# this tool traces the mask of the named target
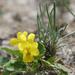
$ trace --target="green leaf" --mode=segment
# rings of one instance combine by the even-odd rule
[[[2,74],[3,75],[10,75],[10,72],[6,70],[4,70]]]
[[[39,63],[42,63],[38,60],[34,60],[34,62],[32,64],[32,68],[33,72],[37,72],[41,64]]]
[[[3,67],[8,71],[14,71],[15,70],[14,65],[16,61],[17,60],[10,60],[10,61],[4,64]]]
[[[53,68],[56,68],[58,70],[62,70],[60,71],[67,72],[68,74],[69,70],[69,69],[64,66],[60,64],[56,63],[53,64],[48,61],[44,60],[42,60],[44,63]]]
[[[12,72],[11,75],[23,75],[23,73],[19,71],[14,71],[16,72]]]
[[[16,70],[20,70],[25,71],[26,69],[26,63],[25,63],[21,61],[16,61],[14,64],[14,66]]]
[[[61,70],[60,69],[58,75],[68,75],[68,73]]]
[[[68,72],[69,70],[69,69],[62,65],[57,63],[55,63],[54,66],[55,67],[60,70],[65,71],[63,72]]]
[[[11,55],[16,56],[20,56],[21,54],[19,50],[15,50],[8,48],[4,47],[0,47],[0,50],[4,50],[5,51]]]
[[[5,64],[5,63],[9,61],[9,59],[5,57],[1,56],[0,57],[0,66]]]
[[[40,42],[37,44],[39,44],[38,48],[40,52],[40,57],[41,57],[45,54],[46,50],[45,46]]]
[[[50,57],[48,60],[49,62],[53,64],[55,61],[55,57]]]
[[[9,71],[14,71],[15,70],[13,66],[8,66],[6,69]]]
[[[12,71],[25,70],[26,68],[26,66],[24,62],[15,60],[13,59],[10,60],[10,61],[3,65],[4,69],[6,69],[8,71],[12,72]]]

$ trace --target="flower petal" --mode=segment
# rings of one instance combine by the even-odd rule
[[[22,32],[18,32],[17,37],[20,43],[21,42],[25,42],[26,41],[26,37],[28,33],[26,32],[20,33]]]
[[[25,55],[24,53],[23,57],[23,61],[29,63],[27,62],[32,62],[34,59],[32,55],[28,54]]]
[[[10,44],[11,45],[17,45],[18,44],[18,40],[16,38],[12,38],[12,40],[11,38],[9,42]]]
[[[37,42],[33,42],[32,45],[32,47],[37,48],[38,48],[38,43]]]
[[[20,38],[22,34],[22,32],[18,32],[17,35],[17,39],[21,39]]]
[[[27,36],[28,34],[29,33],[25,31],[24,30],[23,35]]]
[[[37,56],[39,55],[39,50],[37,49],[31,49],[30,53],[32,54],[30,55]]]
[[[29,33],[28,40],[29,41],[31,42],[34,41],[35,37],[35,34],[31,33],[30,35]]]
[[[24,42],[26,41],[26,37],[23,33],[20,38],[21,41]]]
[[[20,43],[18,45],[19,50],[22,52],[23,52],[25,48],[24,45],[26,44]]]

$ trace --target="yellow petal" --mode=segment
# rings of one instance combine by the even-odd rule
[[[32,47],[37,48],[38,48],[38,43],[37,42],[33,42],[32,45]]]
[[[12,38],[11,40],[10,38],[9,44],[12,45],[17,45],[18,44],[18,40],[16,38]]]
[[[19,50],[22,52],[23,52],[25,48],[23,43],[19,43],[18,46]]]
[[[26,37],[28,33],[26,32],[20,33],[22,32],[18,32],[17,37],[20,42],[25,42],[26,41]]]
[[[27,63],[32,62],[34,59],[32,55],[28,54],[25,55],[24,53],[23,57],[23,61]]]
[[[29,41],[31,42],[34,41],[35,37],[35,34],[31,33],[30,35],[29,33],[28,40]]]
[[[23,33],[20,38],[21,41],[24,42],[26,41],[26,37]]]
[[[17,34],[17,38],[20,39],[20,37],[22,34],[22,32],[18,32]]]
[[[29,33],[25,31],[24,30],[23,35],[27,36],[28,34]]]
[[[26,49],[22,51],[24,52],[23,53],[26,55],[28,52]]]
[[[37,56],[39,55],[39,50],[37,49],[31,49],[30,53],[32,54],[30,55]]]

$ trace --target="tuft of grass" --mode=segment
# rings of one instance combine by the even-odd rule
[[[59,27],[56,20],[56,2],[54,2],[53,7],[51,10],[51,12],[49,12],[49,8],[47,4],[44,11],[43,11],[40,5],[40,14],[37,15],[37,20],[38,34],[39,42],[41,42],[45,45],[46,49],[45,58],[47,58],[47,59],[51,56],[55,56],[56,52],[58,48],[57,42],[58,44],[59,39],[63,37],[62,35],[65,30],[67,26],[67,24],[64,24],[63,27]],[[49,22],[45,23],[45,19],[44,21],[46,15],[48,21]]]
[[[46,49],[46,56],[45,54],[46,58],[51,56],[55,56],[57,49],[60,48],[60,44],[62,43],[65,38],[75,33],[75,32],[69,33],[70,34],[65,34],[65,30],[68,24],[64,23],[63,22],[62,26],[58,25],[58,20],[56,20],[56,7],[60,5],[57,4],[60,4],[60,0],[53,0],[54,4],[53,2],[53,8],[52,8],[50,12],[49,10],[49,5],[47,5],[44,7],[44,11],[40,5],[40,14],[37,14],[37,22],[38,34],[39,42],[41,42],[45,45]],[[61,5],[63,4],[64,7],[75,17],[75,16],[72,12],[68,6],[69,1],[67,0],[62,0],[62,4]],[[47,20],[47,23],[45,23],[45,20]]]

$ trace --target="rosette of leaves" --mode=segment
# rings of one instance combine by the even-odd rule
[[[65,69],[67,69],[62,65],[54,61],[57,61],[56,56],[56,52],[60,46],[58,44],[61,38],[65,36],[64,32],[67,26],[66,22],[65,24],[62,25],[64,26],[59,27],[56,20],[56,5],[55,1],[53,7],[51,11],[49,11],[49,7],[46,5],[45,9],[43,11],[41,5],[40,7],[40,14],[37,15],[37,20],[38,32],[37,30],[38,34],[37,32],[38,40],[39,42],[44,45],[46,49],[45,52],[44,51],[44,49],[43,51],[44,53],[43,54],[41,61],[44,63],[43,69],[45,66],[45,70],[48,70],[47,74],[48,73],[50,75],[50,74],[57,75],[68,75],[67,71],[69,70],[66,71]],[[57,67],[56,65],[60,65],[61,68],[58,67],[60,66]],[[44,21],[47,20],[47,22]],[[42,72],[45,73],[45,72],[46,71]]]

